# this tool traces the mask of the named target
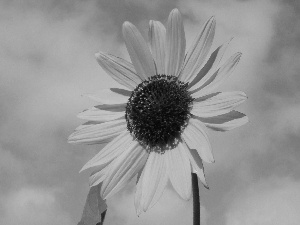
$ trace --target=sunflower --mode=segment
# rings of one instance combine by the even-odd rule
[[[124,22],[122,30],[124,39],[132,63],[107,53],[100,52],[96,54],[96,58],[101,67],[114,79],[127,89],[113,88],[102,90],[99,95],[87,95],[101,104],[80,113],[78,117],[89,121],[77,128],[69,138],[70,143],[102,144],[108,143],[98,154],[85,164],[82,169],[95,168],[90,177],[90,185],[94,186],[102,182],[100,195],[105,199],[110,197],[119,191],[137,175],[137,186],[135,196],[135,206],[138,214],[152,207],[160,198],[169,180],[176,191],[183,199],[188,200],[191,194],[191,172],[196,173],[203,185],[208,188],[204,174],[203,161],[209,163],[214,162],[211,146],[206,132],[206,128],[219,131],[227,131],[247,123],[248,118],[243,114],[233,109],[246,100],[246,94],[240,91],[226,92],[213,92],[233,71],[240,59],[242,53],[237,53],[230,57],[224,64],[219,65],[229,41],[215,50],[207,57],[213,41],[216,23],[214,17],[210,18],[195,39],[190,48],[185,55],[186,44],[184,28],[180,12],[175,8],[169,15],[166,27],[158,21],[150,21],[149,36],[149,43],[147,44],[137,28],[129,22]]]

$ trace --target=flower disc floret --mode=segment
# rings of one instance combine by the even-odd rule
[[[177,77],[168,75],[155,75],[140,83],[133,91],[127,103],[125,116],[127,123],[127,130],[145,147],[147,151],[157,151],[163,153],[165,149],[173,148],[187,123],[190,116],[190,112],[193,100],[188,91],[187,92],[188,83],[180,82]]]

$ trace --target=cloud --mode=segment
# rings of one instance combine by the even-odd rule
[[[300,220],[299,207],[300,209],[300,182],[287,178],[270,178],[270,179],[259,182],[251,186],[246,190],[236,195],[234,202],[230,205],[226,214],[226,225],[251,225],[255,224],[260,225],[295,225],[299,224]]]
[[[26,180],[24,172],[24,169],[26,165],[26,163],[19,159],[10,151],[6,150],[1,146],[0,147],[0,176],[1,184],[0,197],[1,199],[1,194],[8,191],[20,186],[23,185]]]
[[[87,151],[76,151],[83,146],[72,146],[67,143],[67,137],[80,122],[76,117],[76,113],[93,104],[80,96],[84,93],[92,92],[115,82],[100,68],[93,55],[101,48],[118,49],[119,45],[116,40],[116,36],[104,31],[109,28],[111,33],[114,27],[106,17],[106,13],[96,7],[94,1],[89,1],[84,4],[80,1],[31,1],[1,1],[0,6],[0,31],[3,35],[0,40],[0,81],[0,102],[1,106],[0,129],[0,142],[1,148],[0,171],[1,183],[0,198],[7,195],[13,195],[8,201],[15,200],[13,191],[17,191],[23,186],[64,188],[68,190],[58,199],[51,203],[52,194],[46,195],[50,196],[45,204],[45,207],[55,207],[59,203],[65,204],[68,211],[72,212],[74,219],[81,216],[82,207],[78,202],[81,198],[70,198],[71,193],[75,195],[87,186],[87,182],[80,181],[79,169],[92,154]],[[35,192],[41,197],[43,190]],[[100,146],[96,146],[90,150],[95,151]],[[7,214],[6,218],[10,218],[14,215]],[[0,209],[0,218],[4,212]],[[15,205],[21,210],[23,206]],[[83,193],[82,202],[86,198]],[[55,217],[54,213],[48,215]],[[29,208],[27,213],[32,213]]]
[[[79,122],[75,115],[92,103],[80,96],[84,93],[93,92],[114,82],[100,67],[94,58],[94,54],[102,46],[118,48],[115,37],[102,31],[110,27],[113,31],[113,27],[108,20],[104,20],[106,14],[95,6],[94,1],[88,1],[85,5],[78,1],[36,1],[32,0],[27,2],[11,1],[1,2],[0,13],[1,11],[0,32],[3,33],[0,43],[1,50],[0,55],[2,59],[0,63],[1,94],[0,143],[7,151],[12,152],[24,161],[31,161],[38,168],[43,168],[40,175],[44,172],[55,171],[59,163],[67,160],[70,154],[66,153],[66,149],[71,149],[66,140],[68,135]],[[100,19],[101,26],[97,28],[98,23],[94,23],[94,16],[99,13],[96,18]],[[36,176],[37,180],[40,176]]]
[[[54,193],[51,191],[37,188],[33,187],[26,187],[28,188],[23,188],[13,193],[6,197],[1,198],[1,207],[4,212],[0,219],[1,224],[12,225],[17,225],[21,224],[26,225],[59,225],[63,224],[65,225],[69,225],[73,224],[71,219],[69,215],[64,212],[58,203]]]

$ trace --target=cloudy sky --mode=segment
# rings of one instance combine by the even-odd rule
[[[188,46],[209,16],[216,15],[217,27],[213,49],[234,36],[225,58],[238,51],[243,52],[243,57],[234,73],[220,90],[240,90],[246,92],[249,98],[239,109],[248,115],[250,122],[241,128],[225,133],[209,132],[216,160],[215,164],[205,164],[207,180],[211,190],[200,187],[202,225],[300,225],[300,115],[300,2],[296,0],[159,0],[65,0],[0,0],[0,173],[0,225],[74,225],[79,221],[88,191],[88,172],[78,173],[81,166],[104,146],[75,146],[67,143],[67,137],[81,122],[75,114],[95,104],[81,95],[85,93],[92,93],[104,88],[117,86],[116,82],[106,75],[94,58],[94,53],[101,50],[129,59],[121,34],[121,26],[124,21],[129,21],[136,25],[146,38],[149,19],[166,22],[169,12],[174,8],[178,8],[183,16]],[[134,182],[117,195],[108,201],[108,211],[105,224],[109,225],[192,224],[192,201],[183,201],[170,187],[164,194],[162,198],[151,210],[137,218],[133,204]]]

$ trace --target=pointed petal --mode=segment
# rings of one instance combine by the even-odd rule
[[[206,181],[204,171],[203,163],[201,158],[195,149],[189,149],[187,145],[184,142],[182,143],[185,147],[185,149],[191,164],[192,168],[192,172],[197,174],[198,177],[202,183],[207,189],[209,188]]]
[[[113,164],[104,181],[101,190],[101,194],[105,199],[110,197],[116,193],[124,187],[137,173],[143,167],[147,160],[148,154],[138,142],[134,141],[117,159],[113,161]]]
[[[121,133],[126,130],[126,120],[124,119],[117,119],[119,120],[115,120],[88,126],[83,126],[79,129],[77,128],[74,133],[73,133],[69,136],[68,141],[70,143],[80,143],[95,144],[106,143],[106,142],[111,140],[115,137],[119,135]]]
[[[124,110],[123,112],[113,112],[106,110],[99,110],[98,108],[94,107],[91,108],[86,110],[78,114],[77,116],[82,119],[94,121],[105,122],[121,118],[122,116],[123,118],[125,114]]]
[[[211,117],[223,114],[230,112],[234,108],[245,101],[247,97],[245,93],[240,91],[236,91],[234,92],[222,92],[215,95],[210,98],[209,98],[204,101],[197,102],[197,100],[194,101],[193,107],[191,111],[192,114],[199,117]]]
[[[129,22],[124,22],[123,27],[123,35],[128,52],[137,74],[142,80],[146,80],[147,78],[156,74],[154,63],[151,53],[144,39],[138,30],[134,25]]]
[[[213,117],[205,118],[197,118],[200,120],[205,124],[205,126],[213,130],[220,131],[226,131],[231,130],[235,128],[239,127],[245,124],[249,121],[248,117],[244,114],[234,110],[231,111],[231,112],[221,115]]]
[[[211,47],[213,40],[215,32],[215,27],[216,23],[214,17],[211,17],[205,24],[202,31],[200,32],[194,41],[187,54],[185,60],[182,71],[181,70],[180,77],[179,75],[181,81],[186,82],[191,82],[198,73],[200,70],[204,62]]]
[[[77,131],[83,130],[84,129],[89,128],[95,125],[98,125],[104,122],[89,121],[88,121],[84,123],[75,128],[74,132],[73,133]],[[72,136],[71,134],[70,136]]]
[[[115,104],[109,105],[107,104],[95,106],[82,112],[79,114],[77,116],[82,119],[90,120],[89,123],[91,123],[93,121],[104,122],[113,120],[121,118],[125,116],[126,103],[123,104]]]
[[[137,174],[136,185],[138,183],[142,173],[144,166]]]
[[[188,89],[192,91],[202,86],[207,80],[209,76],[209,74],[213,74],[218,67],[220,62],[223,57],[224,54],[232,39],[229,40],[229,41],[222,45],[217,48],[210,56],[208,60],[204,66],[202,67],[200,71],[193,80],[189,83],[188,88]],[[206,79],[203,78],[205,77]]]
[[[165,154],[161,154],[154,152],[150,152],[149,156],[144,169],[140,178],[137,186],[137,190],[135,198],[135,203],[138,213],[143,209],[143,211],[147,211],[151,207],[158,201],[162,194],[167,184],[168,179],[165,159],[166,155]]]
[[[199,120],[192,118],[190,118],[188,126],[184,129],[182,136],[185,142],[188,146],[188,147],[192,149],[196,149],[197,151],[200,156],[204,161],[209,163],[214,162],[214,158],[212,153],[212,149],[207,135],[205,131],[204,130],[205,126]]]
[[[179,143],[177,147],[164,153],[167,155],[167,160],[166,158],[167,163],[168,173],[172,184],[177,193],[184,199],[187,200],[190,198],[191,192],[191,168],[188,156],[186,152],[185,146],[181,143]]]
[[[151,20],[149,24],[149,33],[148,31],[149,41],[150,47],[154,61],[155,61],[156,69],[157,74],[165,74],[165,46],[166,34],[166,30],[163,24],[158,21],[155,21]]]
[[[211,92],[219,86],[222,82],[229,77],[234,70],[239,61],[241,57],[241,53],[236,53],[231,57],[217,70],[213,73],[209,73],[206,77],[202,78],[206,80],[206,81],[202,86],[192,91],[191,90],[193,98],[197,98],[205,95]]]
[[[140,204],[142,204],[141,200],[142,194],[142,181],[144,173],[145,170],[143,169],[144,170],[139,170],[141,171],[137,174],[141,176],[137,177],[139,178],[137,182],[135,194],[134,199],[134,203],[136,211],[136,214],[139,216],[142,212],[143,208],[142,210],[142,205]]]
[[[84,94],[84,96],[88,97],[97,102],[103,104],[122,104],[127,103],[129,97],[126,95],[121,94],[116,92],[113,88],[109,88],[111,89],[104,89],[99,92],[99,94]],[[126,91],[125,89],[124,91]]]
[[[101,52],[95,54],[95,56],[99,64],[106,72],[108,74],[115,80],[120,84],[132,90],[140,83],[142,82],[142,81],[135,71],[133,65],[125,60],[109,54]]]
[[[103,168],[102,166],[101,168],[94,171],[92,173],[89,178],[89,185],[90,187],[95,186],[99,184],[104,181],[104,180],[106,177],[106,175],[110,168],[110,165],[107,166]]]
[[[80,172],[87,169],[98,166],[104,166],[110,163],[116,158],[123,153],[123,152],[133,141],[133,139],[130,133],[126,130],[127,131],[124,131],[109,143],[97,154],[90,160],[84,165]]]
[[[166,37],[166,56],[165,61],[166,65],[165,69],[166,75],[171,75],[178,76],[179,73],[183,63],[185,52],[186,42],[185,38],[185,34],[182,20],[181,15],[178,9],[173,9],[170,14],[168,20],[167,24]]]

